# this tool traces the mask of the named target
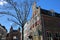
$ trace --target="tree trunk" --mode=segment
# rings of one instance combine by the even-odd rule
[[[22,40],[24,40],[24,26],[22,24]]]

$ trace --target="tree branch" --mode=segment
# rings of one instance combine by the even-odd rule
[[[0,11],[0,15],[1,14],[9,15],[17,19],[17,17],[9,12],[2,11],[1,13]]]
[[[16,21],[13,20],[8,18],[8,20],[13,22],[20,26],[22,25]]]
[[[20,9],[17,9],[15,4],[12,2],[14,1],[10,2],[10,1],[8,2],[12,5],[16,12],[18,21],[21,23],[22,23],[22,18],[20,14]]]

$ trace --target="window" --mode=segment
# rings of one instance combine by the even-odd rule
[[[37,26],[37,22],[35,22],[35,26]]]
[[[52,36],[50,32],[47,32],[46,34],[47,40],[52,40]]]
[[[58,32],[51,34],[53,33],[47,32],[46,35],[47,40],[60,40],[60,33]],[[52,38],[52,36],[53,36],[53,37]]]
[[[15,36],[13,36],[13,40],[17,40],[19,39]]]
[[[37,22],[40,18],[39,15],[38,17],[37,15]]]

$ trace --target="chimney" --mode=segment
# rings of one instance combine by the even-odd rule
[[[38,9],[38,13],[40,16],[40,9],[41,7],[39,5]]]
[[[50,11],[53,17],[54,16],[55,16],[54,10],[52,8]]]

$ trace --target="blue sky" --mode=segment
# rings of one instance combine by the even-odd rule
[[[48,10],[52,9],[56,12],[60,13],[60,0],[39,0],[41,1],[37,4],[40,6],[42,6],[40,7]]]
[[[60,13],[60,0],[40,0],[37,4],[37,6],[39,6],[44,9],[51,10],[49,9],[53,9],[55,12]],[[9,16],[3,16],[5,15],[1,16],[0,14],[0,24],[4,25],[9,32],[11,26],[13,22],[7,20],[8,17],[13,18]],[[5,3],[0,3],[1,4],[5,5]],[[33,14],[30,14],[30,18],[31,16]],[[1,8],[0,11],[2,11]],[[2,0],[0,0],[0,1],[1,1]],[[32,12],[31,11],[31,13],[32,13]],[[14,26],[14,28],[15,28],[15,27]]]

